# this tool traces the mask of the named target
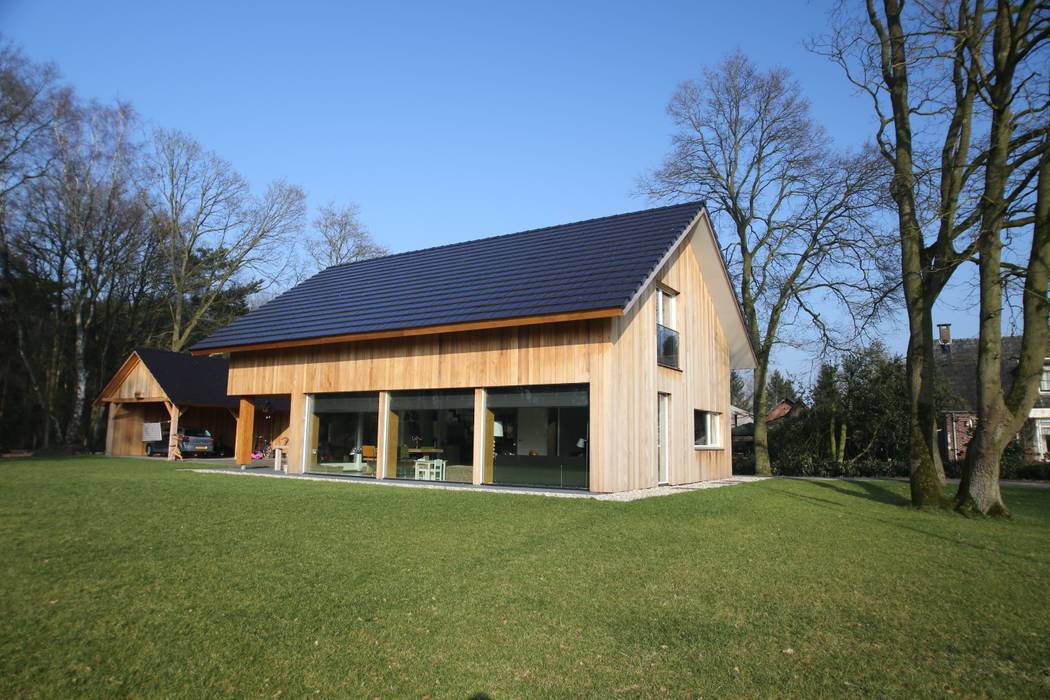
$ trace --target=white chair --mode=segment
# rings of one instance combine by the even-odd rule
[[[445,481],[445,460],[437,459],[432,460],[420,458],[415,461],[415,478],[418,480],[441,481]]]
[[[432,480],[445,481],[445,472],[446,460],[440,459],[435,459],[431,461],[431,466]]]
[[[415,480],[432,480],[431,469],[431,464],[430,460],[420,458],[415,460]]]

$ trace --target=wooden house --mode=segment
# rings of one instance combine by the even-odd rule
[[[252,421],[253,399],[282,396],[290,401],[288,470],[373,478],[590,489],[594,492],[612,492],[725,478],[731,475],[729,369],[753,368],[756,359],[709,217],[702,203],[688,203],[399,254],[328,268],[192,347],[194,354],[229,354],[228,394],[240,397],[238,420]],[[244,461],[249,446],[237,444],[238,461]]]

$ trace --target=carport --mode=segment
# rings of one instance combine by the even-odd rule
[[[251,447],[260,450],[286,432],[288,425],[288,403],[286,397],[255,397],[248,402],[227,395],[228,361],[224,358],[193,355],[139,347],[124,362],[100,394],[96,403],[108,405],[106,455],[144,456],[143,427],[145,423],[171,421],[170,435],[177,435],[179,425],[207,429],[215,439],[216,444],[232,449],[237,441],[238,414],[243,411],[253,413]],[[173,451],[169,450],[169,459],[174,459]],[[246,443],[242,435],[239,444]]]

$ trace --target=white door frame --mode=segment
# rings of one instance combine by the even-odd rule
[[[658,396],[657,404],[657,483],[661,485],[669,483],[669,458],[670,436],[670,404],[671,394],[660,392]]]

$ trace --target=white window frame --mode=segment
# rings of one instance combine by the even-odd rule
[[[656,306],[657,324],[661,325],[672,330],[677,330],[676,298],[678,294],[671,290],[661,286],[657,286],[657,302]]]
[[[1040,378],[1040,393],[1050,393],[1050,364],[1043,366]]]
[[[1036,455],[1039,460],[1046,460],[1050,459],[1050,454],[1045,450],[1046,442],[1044,435],[1050,435],[1050,420],[1046,419],[1037,419],[1034,426],[1035,442],[1034,446]]]
[[[699,450],[713,450],[722,449],[721,424],[721,413],[697,409],[694,412],[694,449]],[[696,444],[695,423],[696,418],[695,413],[702,413],[705,417],[708,440],[708,444]]]
[[[313,418],[314,400],[314,394],[310,393],[303,395],[303,403],[304,413],[301,420],[301,437],[299,451],[299,473],[304,474],[308,473],[310,464],[311,436],[310,431],[311,427],[310,423]]]

